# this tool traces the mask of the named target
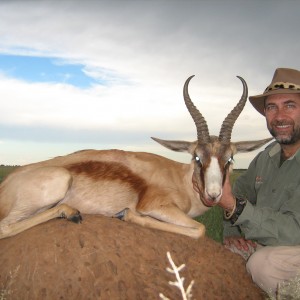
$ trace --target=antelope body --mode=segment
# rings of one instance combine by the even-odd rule
[[[0,186],[0,238],[10,237],[36,225],[57,217],[63,217],[76,222],[81,222],[80,212],[84,214],[99,214],[107,216],[113,216],[148,227],[185,235],[195,238],[202,237],[205,233],[204,225],[192,219],[204,213],[209,207],[218,203],[222,194],[222,187],[226,173],[232,169],[232,158],[235,153],[255,150],[272,139],[234,143],[230,141],[233,125],[243,108],[247,99],[247,86],[245,81],[239,77],[243,84],[243,94],[240,101],[224,121],[220,132],[219,137],[210,136],[208,130],[205,119],[193,104],[188,93],[188,83],[193,76],[186,81],[184,88],[184,95],[185,103],[196,125],[197,131],[197,141],[193,142],[179,141],[169,141],[153,138],[157,142],[170,149],[176,151],[189,152],[192,156],[191,164],[183,164],[151,153],[114,150],[86,150],[49,160],[20,167],[8,176]]]

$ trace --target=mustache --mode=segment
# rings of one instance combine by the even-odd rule
[[[270,123],[272,124],[270,125],[275,126],[281,126],[290,125],[294,125],[294,123],[290,121],[286,120],[282,120],[280,121],[276,120]]]

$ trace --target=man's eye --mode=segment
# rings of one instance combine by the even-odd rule
[[[288,104],[285,106],[289,109],[291,109],[295,108],[295,105],[294,104]]]

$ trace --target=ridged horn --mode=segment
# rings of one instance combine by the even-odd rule
[[[194,76],[195,75],[191,75],[186,81],[184,85],[183,92],[183,93],[185,104],[189,112],[193,119],[196,126],[197,132],[197,138],[200,143],[208,143],[210,142],[210,138],[208,129],[207,124],[203,116],[202,115],[193,103],[191,99],[190,98],[188,91],[188,86],[190,81]]]
[[[248,90],[246,82],[242,77],[238,76],[237,76],[241,81],[243,85],[243,93],[238,103],[234,108],[228,115],[223,122],[220,132],[219,137],[219,141],[222,143],[229,143],[231,140],[231,135],[235,121],[236,121],[243,109],[246,103],[248,95]]]

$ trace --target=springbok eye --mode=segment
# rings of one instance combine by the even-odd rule
[[[229,164],[233,164],[234,162],[234,161],[233,157],[230,157],[226,163],[225,165]]]
[[[199,157],[197,156],[195,156],[195,161],[199,164],[201,164],[201,161]]]

